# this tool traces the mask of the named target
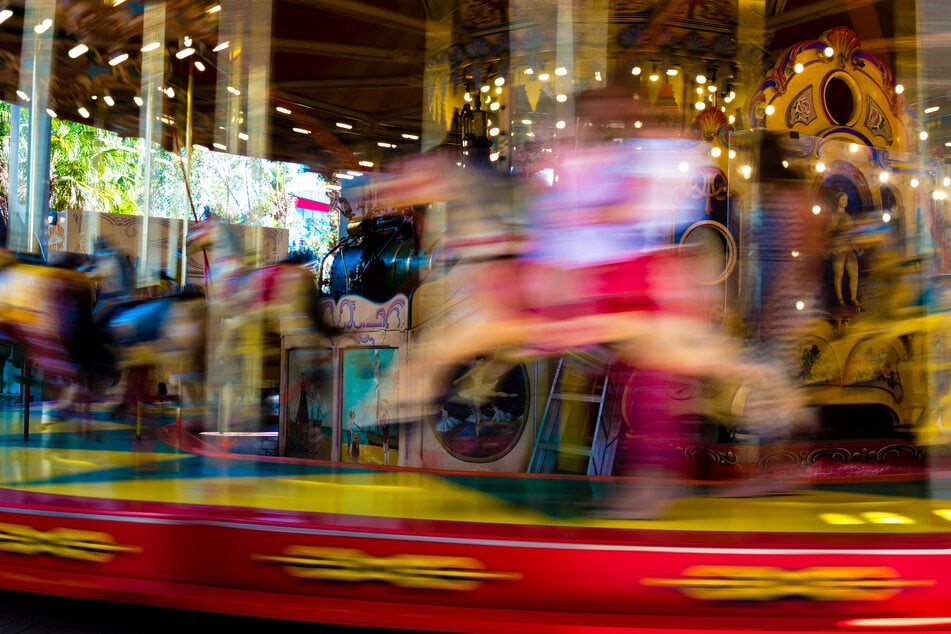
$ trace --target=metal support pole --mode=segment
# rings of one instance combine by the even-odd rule
[[[32,375],[30,363],[25,355],[22,362],[23,366],[22,401],[23,399],[23,435],[24,441],[29,441],[29,435],[31,392]]]

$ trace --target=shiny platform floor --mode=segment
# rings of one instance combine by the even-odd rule
[[[863,483],[792,485],[780,494],[740,498],[718,497],[718,490],[694,487],[661,516],[648,520],[601,519],[590,511],[613,494],[611,482],[552,476],[513,477],[487,473],[433,472],[333,464],[237,455],[194,453],[174,445],[202,448],[191,435],[176,437],[173,414],[154,407],[144,414],[141,439],[137,437],[133,415],[114,420],[94,411],[89,420],[49,418],[40,404],[33,407],[29,440],[23,440],[21,410],[12,408],[0,412],[0,487],[8,490],[95,499],[236,507],[266,513],[273,510],[355,516],[392,520],[443,521],[558,527],[628,527],[649,530],[825,533],[951,533],[951,487],[941,473],[931,480],[911,479]]]
[[[811,483],[776,494],[742,498],[718,497],[712,487],[696,486],[654,519],[603,519],[593,512],[616,494],[617,481],[577,477],[421,471],[213,453],[194,436],[179,431],[170,412],[147,411],[138,435],[134,419],[114,419],[94,412],[87,420],[50,418],[35,407],[28,440],[23,437],[21,410],[7,409],[0,418],[0,588],[349,625],[480,632],[653,632],[703,621],[706,630],[794,630],[853,631],[855,619],[923,618],[951,627],[946,598],[951,590],[951,492],[946,475],[861,482]]]

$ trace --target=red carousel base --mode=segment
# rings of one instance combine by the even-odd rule
[[[599,519],[590,512],[591,496],[611,492],[609,479],[435,472],[183,452],[157,440],[135,441],[127,425],[73,425],[26,442],[8,433],[0,446],[7,477],[0,494],[0,588],[262,616],[368,626],[479,632],[850,631],[951,630],[951,614],[946,599],[951,588],[951,502],[942,498],[945,480],[931,479],[931,499],[913,493],[882,495],[805,488],[785,495],[730,499],[695,494],[675,500],[662,516],[649,520]],[[209,446],[185,435],[200,452]]]

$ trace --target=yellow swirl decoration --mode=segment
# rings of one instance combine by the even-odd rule
[[[29,555],[45,554],[57,557],[103,563],[111,561],[117,553],[132,552],[141,552],[141,547],[119,545],[111,535],[103,532],[64,528],[56,528],[49,531],[42,531],[29,526],[5,523],[0,523],[0,550]]]
[[[873,566],[865,567],[858,566],[812,567],[796,570],[790,570],[768,566],[721,566],[702,565],[686,568],[681,578],[671,579],[644,578],[642,585],[675,587],[689,597],[702,600],[728,600],[769,601],[790,598],[801,598],[819,601],[879,601],[888,599],[907,588],[935,585],[933,580],[902,580],[893,568]]]
[[[522,575],[518,573],[486,571],[479,560],[466,557],[401,554],[377,557],[356,549],[304,546],[295,545],[286,548],[283,555],[253,555],[254,560],[283,564],[285,572],[294,577],[344,582],[381,582],[408,588],[451,590],[473,590],[487,581],[514,580],[521,579]]]

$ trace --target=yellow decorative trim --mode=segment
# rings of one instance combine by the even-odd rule
[[[935,585],[934,580],[901,580],[894,569],[887,567],[811,567],[798,570],[790,570],[767,566],[716,566],[703,565],[687,568],[680,579],[642,579],[642,585],[676,587],[689,597],[704,600],[731,600],[768,601],[796,597],[820,601],[878,601],[890,598],[906,588]]]
[[[46,554],[58,557],[103,563],[109,562],[119,553],[143,551],[141,547],[119,545],[111,535],[103,532],[64,528],[55,528],[49,531],[42,531],[29,526],[5,523],[0,523],[0,550],[29,555]]]
[[[252,555],[255,560],[282,564],[289,575],[296,577],[334,581],[355,582],[385,582],[399,587],[450,590],[474,590],[487,581],[518,580],[523,576],[519,573],[485,571],[481,561],[466,557],[401,554],[377,557],[356,549],[335,548],[292,545],[286,548],[283,555]]]

